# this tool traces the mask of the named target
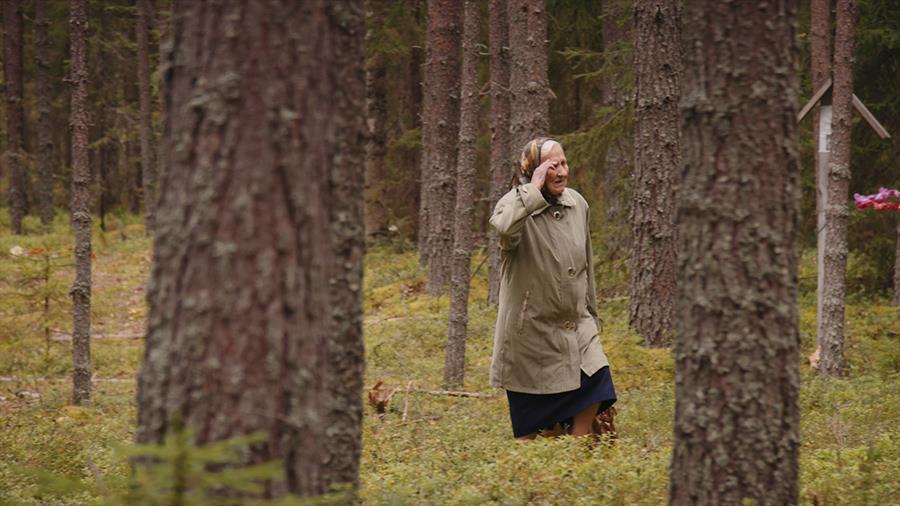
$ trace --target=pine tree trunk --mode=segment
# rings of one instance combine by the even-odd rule
[[[795,132],[797,73],[786,69],[797,69],[796,10],[794,2],[755,3],[727,3],[714,0],[684,2],[685,53],[681,105],[684,161],[680,186],[678,224],[678,277],[674,354],[676,365],[676,408],[669,505],[778,505],[797,504],[799,429],[798,395],[799,375],[796,242],[800,191]]]
[[[424,41],[414,45],[410,49],[410,60],[408,65],[407,100],[408,128],[418,128],[423,133],[422,119],[424,115],[423,104],[423,67],[425,59],[425,45]],[[405,207],[408,216],[417,234],[422,230],[422,215],[419,211],[421,207],[422,183],[421,174],[417,174],[412,186],[414,195],[411,195]],[[414,167],[421,172],[424,149],[424,144],[420,142],[419,149],[411,150],[403,162],[406,167]],[[408,8],[411,12],[416,28],[423,24],[425,18],[422,7],[422,0],[407,0]],[[424,250],[420,247],[420,253]]]
[[[153,268],[147,296],[150,308],[144,361],[138,379],[138,443],[158,443],[181,422],[193,429],[197,445],[263,430],[269,442],[246,450],[246,464],[279,459],[285,480],[269,484],[269,494],[321,495],[333,484],[357,482],[361,437],[363,352],[361,317],[362,258],[364,250],[363,191],[365,148],[364,9],[360,0],[319,0],[303,2],[261,1],[247,3],[202,1],[174,3],[164,87],[164,146],[171,154],[161,180]]]
[[[378,235],[386,232],[388,212],[385,203],[385,159],[387,152],[386,145],[387,141],[386,124],[388,116],[386,70],[384,56],[376,51],[366,62],[366,108],[369,136],[366,150],[365,189],[365,226],[367,239],[372,240]],[[367,14],[367,39],[372,40],[371,29],[379,21],[374,18],[374,7],[371,0],[366,5]]]
[[[677,208],[675,189],[680,168],[680,119],[678,110],[681,48],[679,0],[637,0],[634,4],[636,25],[635,60],[635,169],[632,202],[632,270],[630,323],[644,339],[645,346],[671,346],[673,328],[672,315],[676,283],[675,212]]]
[[[508,0],[508,27],[510,66],[510,140],[513,157],[517,162],[521,151],[527,142],[537,137],[549,135],[549,109],[550,91],[548,73],[547,44],[547,24],[544,0]]]
[[[173,42],[171,30],[171,17],[167,18],[164,13],[172,11],[172,0],[161,0],[160,11],[156,18],[159,31],[159,60],[158,65],[159,79],[158,92],[159,110],[162,117],[168,106],[166,88],[171,82],[173,70],[169,64],[173,59]],[[166,142],[158,141],[157,146],[156,166],[157,196],[156,202],[157,208],[161,198],[160,186],[169,162]],[[161,120],[159,138],[162,139],[169,135],[167,122]]]
[[[817,269],[817,342],[819,346],[823,330],[823,319],[824,259],[826,239],[825,226],[825,201],[827,197],[827,168],[829,157],[829,147],[825,139],[831,128],[832,111],[831,104],[831,94],[827,93],[816,107],[814,119],[816,202]],[[810,0],[810,49],[812,92],[815,93],[831,76],[831,0]],[[820,137],[820,132],[827,134]]]
[[[445,361],[444,382],[449,388],[463,386],[468,315],[467,317],[472,245],[472,229],[475,192],[475,146],[478,133],[479,90],[478,83],[478,42],[480,31],[479,20],[480,12],[479,3],[475,0],[465,0],[464,6],[462,53],[459,146],[457,172],[453,251],[452,260],[451,293],[448,336]]]
[[[425,97],[425,115],[423,119],[423,162],[421,176],[422,191],[420,213],[420,263],[428,267],[427,292],[434,295],[445,292],[450,282],[450,268],[453,247],[457,141],[459,137],[460,37],[461,6],[458,2],[447,0],[429,0],[428,5],[428,22]]]
[[[632,137],[623,129],[620,134],[613,134],[609,139],[602,172],[603,222],[617,240],[607,242],[610,260],[622,260],[631,253],[631,230],[628,222],[627,215],[630,204],[628,199],[629,175],[632,171],[631,163]],[[623,46],[631,43],[633,36],[630,23],[623,26],[622,20],[627,17],[625,10],[628,3],[619,0],[601,2],[604,57],[614,61],[617,53],[621,52]],[[621,78],[616,75],[606,75],[602,82],[602,104],[612,112],[607,120],[626,115],[629,89],[620,82]],[[624,66],[631,62],[619,62]]]
[[[70,102],[70,117],[72,160],[72,188],[71,221],[75,239],[75,279],[70,292],[73,300],[73,402],[77,405],[89,404],[91,395],[91,352],[90,345],[91,323],[91,276],[92,264],[90,189],[91,181],[88,152],[88,132],[89,124],[87,104],[88,94],[88,77],[86,36],[88,20],[87,15],[87,0],[70,0],[70,79],[72,87]]]
[[[828,190],[825,213],[826,217],[826,235],[822,299],[822,327],[819,373],[826,376],[839,376],[843,374],[844,360],[844,313],[847,257],[848,253],[847,234],[847,223],[849,215],[848,189],[851,172],[850,167],[852,114],[854,34],[858,6],[855,0],[837,0],[837,7],[832,96],[832,127],[830,157],[828,168]]]
[[[491,133],[490,164],[490,209],[493,209],[499,199],[508,189],[510,179],[514,169],[513,158],[513,151],[510,140],[510,96],[509,27],[507,19],[507,0],[491,0],[489,8],[491,118],[490,123]],[[488,301],[496,305],[499,301],[499,295],[501,260],[499,239],[492,227],[489,231],[488,258],[489,279],[488,292]]]
[[[6,111],[6,165],[8,169],[8,195],[11,229],[14,234],[22,234],[22,220],[26,212],[25,189],[24,144],[23,69],[23,37],[22,4],[21,0],[4,0],[3,5],[4,45],[4,64]]]
[[[53,127],[51,114],[52,110],[51,102],[52,96],[50,69],[51,61],[48,35],[49,23],[47,9],[47,0],[35,0],[35,74],[37,93],[37,127],[38,151],[37,155],[38,171],[38,198],[41,223],[45,227],[49,226],[53,219],[54,214],[53,191],[53,172],[52,165],[54,146],[52,137]]]
[[[812,92],[817,91],[831,75],[831,37],[830,22],[831,0],[810,0],[810,45]]]
[[[154,140],[152,120],[152,98],[149,65],[149,53],[150,21],[153,11],[149,0],[137,0],[137,21],[136,25],[137,57],[140,117],[140,142],[142,181],[145,223],[146,234],[152,234],[154,227],[157,196],[156,191],[156,167],[153,148]]]

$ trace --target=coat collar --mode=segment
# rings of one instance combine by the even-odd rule
[[[563,192],[558,198],[559,205],[566,207],[575,207],[575,200],[570,189],[566,188]],[[531,216],[536,216],[548,209],[554,206],[546,206],[531,213]]]

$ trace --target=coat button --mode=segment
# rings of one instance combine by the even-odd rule
[[[565,323],[564,321],[563,327],[567,330],[575,330],[575,324],[570,321],[566,321]]]
[[[574,277],[575,275],[575,268],[573,267],[569,267],[568,269],[568,273],[570,277]]]
[[[559,210],[553,212],[553,217],[557,220],[561,220],[562,218],[562,214]]]

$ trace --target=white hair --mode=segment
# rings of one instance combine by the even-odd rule
[[[542,161],[550,152],[554,146],[561,146],[558,142],[552,139],[549,139],[543,143],[541,147],[540,157]]]

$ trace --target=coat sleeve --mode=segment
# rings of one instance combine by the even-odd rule
[[[602,331],[603,324],[602,320],[599,316],[597,307],[595,279],[592,245],[590,230],[590,211],[588,207],[585,220],[585,231],[586,237],[585,241],[586,247],[587,273],[587,278],[588,287],[586,295],[586,306],[588,311],[595,320],[597,325],[598,333]]]
[[[501,249],[506,250],[513,250],[518,246],[526,219],[534,212],[550,206],[543,197],[539,189],[532,182],[515,188],[502,197],[497,204],[489,221],[491,225],[497,232],[499,236]]]

